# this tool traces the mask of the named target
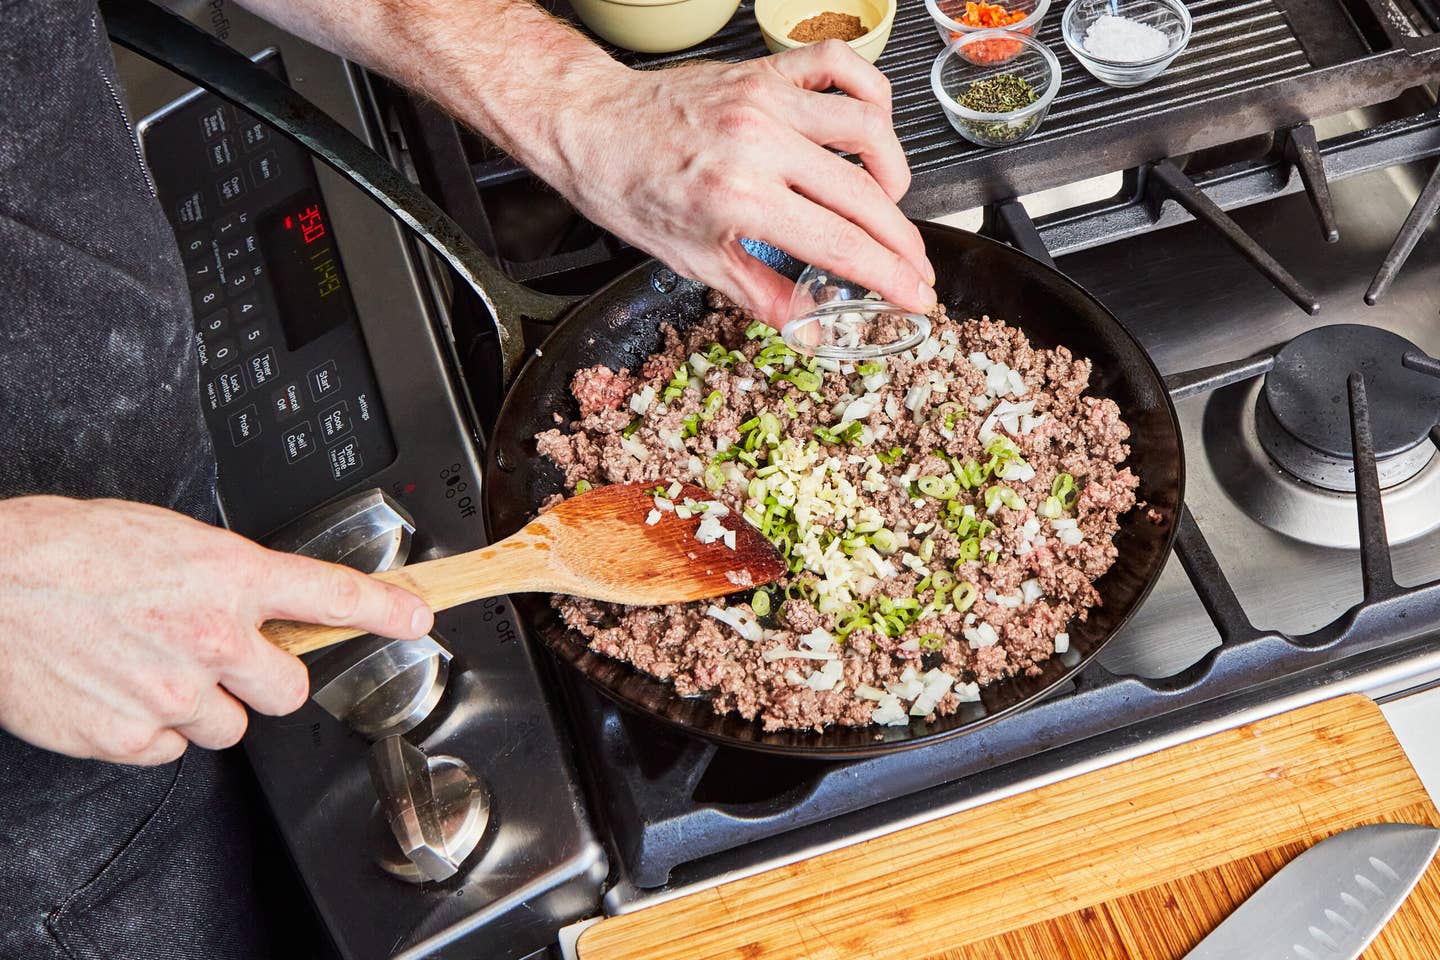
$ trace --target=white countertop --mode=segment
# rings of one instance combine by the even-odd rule
[[[1382,711],[1391,725],[1397,738],[1430,795],[1436,802],[1440,804],[1440,687],[1398,699],[1382,705]]]

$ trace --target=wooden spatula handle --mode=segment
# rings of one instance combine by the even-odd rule
[[[422,598],[434,610],[439,611],[473,600],[515,592],[550,591],[561,585],[549,572],[547,562],[550,551],[548,530],[532,524],[502,542],[478,550],[416,564],[374,575],[379,579],[399,586]],[[275,645],[295,655],[311,652],[363,634],[363,630],[347,626],[328,626],[273,619],[262,625],[261,632]]]

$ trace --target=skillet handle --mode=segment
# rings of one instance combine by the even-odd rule
[[[547,324],[557,320],[580,299],[539,293],[511,280],[471,241],[461,228],[403,175],[344,126],[242,54],[182,18],[145,0],[101,0],[99,7],[112,40],[253,113],[305,148],[367,193],[450,264],[486,306],[495,324],[502,354],[504,382],[511,382],[523,359],[522,317]]]

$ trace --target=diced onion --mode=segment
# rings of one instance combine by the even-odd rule
[[[1081,544],[1084,538],[1083,534],[1080,530],[1072,528],[1063,529],[1058,532],[1058,537],[1064,544],[1072,546]]]
[[[988,623],[981,622],[976,627],[963,629],[962,633],[971,649],[979,649],[995,645],[999,641],[998,632]]]
[[[1030,579],[1021,583],[1021,588],[1023,600],[1025,604],[1031,604],[1043,596],[1043,590],[1036,579]]]
[[[757,621],[748,616],[745,611],[739,608],[722,608],[712,604],[705,611],[707,615],[730,626],[745,639],[753,643],[761,640],[763,635],[762,629]]]
[[[1069,651],[1070,639],[1067,632],[1056,633],[1054,644],[1056,654],[1063,654]]]
[[[632,395],[629,402],[630,409],[638,415],[644,415],[648,410],[655,397],[655,391],[653,386],[647,385],[637,394]]]
[[[645,523],[652,526],[658,523],[661,518],[661,512],[657,509],[651,509],[647,515]]]

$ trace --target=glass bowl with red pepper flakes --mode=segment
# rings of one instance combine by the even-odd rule
[[[931,70],[931,88],[951,125],[968,141],[984,147],[1003,147],[1027,138],[1039,128],[1059,88],[1062,74],[1059,61],[1046,45],[1029,36],[1004,30],[989,30],[968,34],[950,43],[936,59]]]
[[[1004,29],[1029,35],[1040,22],[1049,8],[1051,0],[1015,0],[1011,2],[992,3],[987,0],[925,0],[926,6],[942,40],[947,43],[964,35],[987,29]]]

